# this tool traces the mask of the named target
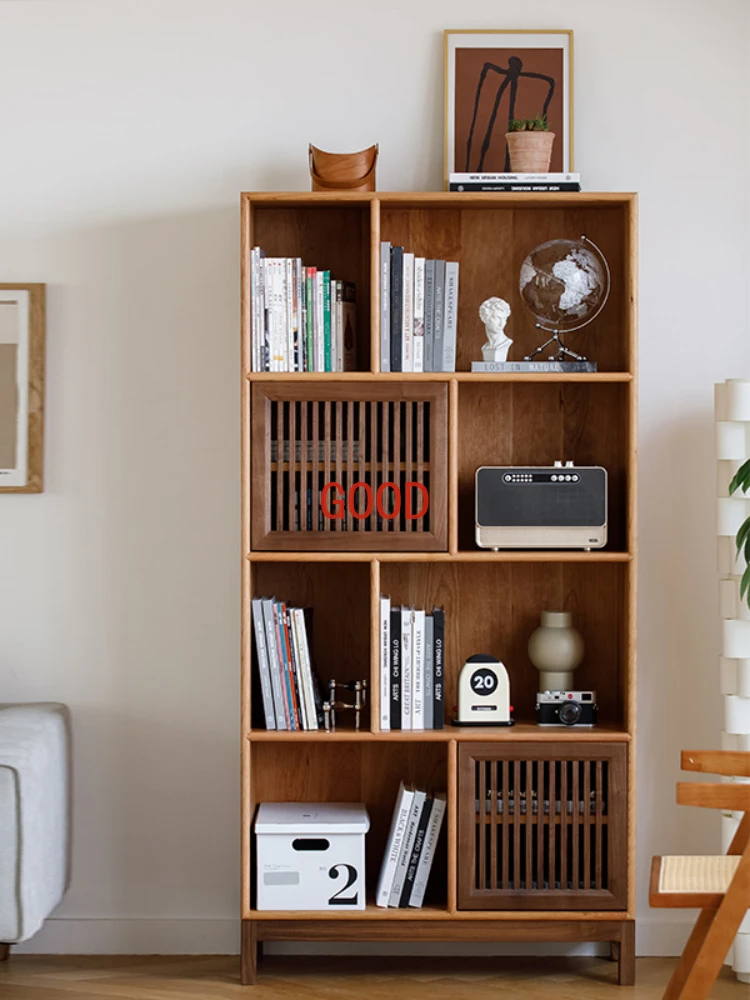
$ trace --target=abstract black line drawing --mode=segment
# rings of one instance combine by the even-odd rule
[[[508,67],[504,68],[491,62],[485,62],[480,74],[475,94],[474,109],[466,147],[465,172],[483,172],[484,161],[491,144],[499,108],[505,92],[509,89],[509,105],[507,119],[514,119],[518,95],[519,81],[525,79],[540,80],[548,84],[547,94],[542,107],[542,115],[547,115],[555,91],[556,81],[552,76],[535,72],[523,71],[523,61],[517,56],[511,56],[508,60]],[[472,168],[471,159],[483,90],[488,81],[498,84],[491,113],[484,132],[478,163]],[[504,171],[510,171],[510,158],[506,148]],[[498,75],[490,77],[491,73]]]

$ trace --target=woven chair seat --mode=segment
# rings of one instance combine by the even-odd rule
[[[740,856],[666,856],[661,858],[661,867],[659,881],[659,893],[714,893],[725,894],[732,880],[740,860]]]

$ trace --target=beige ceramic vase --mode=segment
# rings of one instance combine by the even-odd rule
[[[549,170],[555,134],[549,131],[540,131],[529,130],[509,132],[505,134],[510,157],[511,171],[515,173],[547,173]]]
[[[528,652],[531,662],[540,671],[539,691],[556,690],[570,690],[574,689],[573,672],[582,660],[584,652],[584,642],[580,634],[572,625],[572,616],[570,612],[554,611],[544,611],[541,615],[541,624],[531,635],[528,645]]]

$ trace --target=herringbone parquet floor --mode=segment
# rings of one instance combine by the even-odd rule
[[[237,957],[107,957],[61,958],[12,956],[9,962],[0,965],[0,1000],[223,1000],[246,997],[256,1000],[290,1000],[299,996],[309,1000],[434,1000],[512,1000],[532,997],[567,1000],[659,1000],[674,966],[674,960],[638,959],[636,986],[631,988],[615,986],[615,965],[603,959],[439,958],[315,958],[273,955],[262,959],[257,986],[253,988],[239,985]],[[739,984],[727,968],[711,995],[717,1000],[750,1000],[750,987]]]

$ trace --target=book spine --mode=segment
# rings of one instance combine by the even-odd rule
[[[275,608],[277,631],[277,640],[282,653],[282,657],[285,674],[290,717],[290,728],[296,732],[300,727],[296,695],[296,684],[290,654],[288,638],[288,629],[286,615],[286,605],[282,602],[277,602]]]
[[[314,284],[315,268],[307,267],[305,280],[306,288],[306,337],[307,371],[315,371],[314,336],[314,321],[315,317],[314,296]]]
[[[398,730],[402,728],[401,690],[401,608],[392,608],[390,622],[390,730]]]
[[[434,324],[434,294],[435,272],[435,261],[431,259],[425,262],[425,328],[424,351],[424,372],[433,372]]]
[[[425,615],[424,610],[413,610],[411,615],[412,621],[412,685],[413,689],[412,704],[412,730],[423,731],[425,727],[424,720],[424,649]]]
[[[284,620],[285,632],[288,649],[288,657],[291,665],[298,722],[301,730],[308,730],[301,665],[298,648],[295,638],[293,624],[293,609],[285,606]]]
[[[411,608],[401,608],[401,657],[402,675],[401,698],[402,710],[402,730],[411,730],[412,726],[412,644],[411,640],[412,636]]]
[[[355,283],[350,282],[342,282],[342,311],[344,358],[344,371],[349,372],[355,371],[357,367],[356,353],[357,341],[356,289]]]
[[[324,363],[326,372],[332,372],[331,325],[331,286],[330,271],[327,270],[323,272],[323,311],[324,333]]]
[[[251,329],[251,362],[253,371],[259,371],[260,345],[260,332],[258,311],[259,303],[259,248],[256,246],[251,249],[250,274]]]
[[[260,371],[270,371],[270,352],[269,329],[267,284],[267,271],[264,251],[259,250],[259,327],[261,331],[261,338]]]
[[[435,730],[444,728],[444,656],[445,634],[445,611],[441,608],[433,608],[433,630],[434,634],[433,657],[433,726]]]
[[[414,324],[413,371],[418,372],[424,372],[425,296],[425,258],[417,257],[414,262]]]
[[[423,905],[425,893],[446,809],[446,801],[444,795],[435,795],[430,813],[428,830],[419,862],[409,905],[417,908]]]
[[[301,667],[303,696],[305,709],[307,728],[311,730],[318,730],[317,712],[315,703],[311,664],[307,640],[304,614],[303,609],[298,608],[293,611],[293,620]]]
[[[285,694],[285,683],[280,655],[276,640],[276,633],[273,610],[273,599],[262,599],[266,630],[267,646],[276,718],[276,729],[281,730],[289,730],[289,725]]]
[[[433,666],[434,642],[433,619],[432,615],[425,615],[424,662],[424,730],[433,730],[434,708],[434,691],[433,687],[434,679]]]
[[[338,366],[338,316],[336,300],[336,293],[338,282],[335,278],[330,280],[330,330],[331,352],[331,371],[336,372],[340,370]]]
[[[574,172],[552,172],[550,173],[452,173],[449,177],[449,183],[516,183],[520,184],[539,183],[580,183],[581,177],[580,173]]]
[[[271,682],[271,674],[266,643],[265,629],[261,599],[252,598],[252,613],[254,628],[256,651],[261,687],[266,730],[276,730],[275,712]]]
[[[576,182],[546,183],[533,182],[529,183],[465,183],[449,183],[449,190],[453,192],[516,192],[520,193],[533,192],[544,193],[567,192],[581,192],[581,184]]]
[[[384,373],[390,373],[390,242],[381,242],[380,249],[380,329],[380,370]]]
[[[402,297],[403,301],[402,320],[402,371],[411,373],[414,369],[413,347],[414,333],[414,314],[413,310],[414,298],[414,254],[406,251],[403,256],[403,272]]]
[[[435,260],[435,287],[434,291],[435,301],[434,309],[433,364],[432,371],[442,371],[444,326],[444,302],[446,262],[442,260]]]
[[[447,262],[445,272],[444,323],[443,364],[442,370],[446,372],[454,372],[456,367],[457,320],[459,264],[455,262]]]
[[[428,831],[434,799],[428,795],[423,803],[417,826],[410,859],[406,870],[404,883],[399,902],[399,907],[404,908],[409,906],[413,892],[418,868]]]
[[[407,869],[410,861],[420,816],[426,797],[426,792],[417,789],[414,795],[396,869],[389,899],[389,906],[398,907],[405,882]]]
[[[344,361],[344,338],[345,334],[343,312],[343,282],[340,280],[335,280],[335,304],[334,302],[336,338],[335,341],[336,346],[335,353],[335,371],[342,372],[345,370]],[[332,299],[334,296],[334,291],[332,286]]]
[[[390,619],[391,615],[390,598],[381,596],[380,601],[380,655],[381,659],[380,666],[380,731],[390,731]]]
[[[406,788],[402,782],[400,786],[395,806],[383,861],[377,887],[376,898],[376,905],[382,907],[388,907],[391,890],[403,843],[404,834],[409,817],[414,797],[413,789]]]
[[[316,371],[321,372],[325,372],[325,328],[324,305],[324,271],[317,270],[315,280],[316,312],[316,330],[315,334],[316,348]]]
[[[295,315],[295,371],[304,372],[304,294],[302,274],[302,263],[300,258],[294,259]]]
[[[391,251],[391,296],[390,321],[391,335],[391,359],[390,372],[402,372],[402,343],[403,331],[402,327],[403,313],[403,263],[404,253],[403,248],[394,246]]]
[[[296,349],[295,338],[295,330],[294,277],[294,262],[292,258],[285,258],[284,262],[285,268],[286,300],[287,365],[285,370],[291,372],[295,370]]]

